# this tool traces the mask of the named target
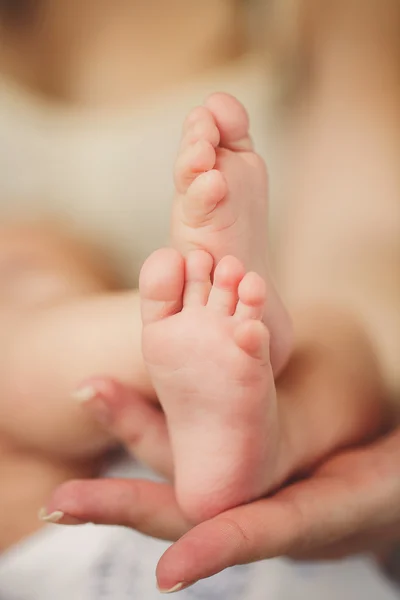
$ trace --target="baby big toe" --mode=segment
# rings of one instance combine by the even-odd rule
[[[139,283],[139,287],[141,299],[142,317],[144,324],[160,320],[178,312],[182,306],[182,299],[184,283],[184,260],[180,253],[172,249],[168,248],[158,250],[149,257],[144,264],[141,271]]]

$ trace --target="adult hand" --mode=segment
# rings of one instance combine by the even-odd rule
[[[338,557],[360,551],[379,549],[391,541],[400,540],[400,429],[363,448],[344,452],[328,460],[305,480],[286,487],[275,495],[225,512],[211,520],[192,528],[180,511],[171,485],[139,480],[102,480],[69,482],[58,488],[47,506],[48,513],[62,512],[64,517],[57,516],[58,522],[65,523],[89,522],[129,526],[149,535],[165,539],[178,540],[162,557],[157,568],[157,579],[161,589],[168,590],[180,583],[189,584],[214,574],[233,565],[284,555],[302,559]],[[113,431],[135,451],[144,451],[149,462],[162,467],[166,474],[171,473],[172,461],[162,414],[129,391],[113,389],[113,397],[118,399],[114,405],[109,423]]]
[[[230,510],[191,529],[180,511],[175,499],[172,486],[139,480],[106,480],[71,482],[59,487],[47,507],[49,512],[62,511],[65,515],[59,522],[65,523],[88,522],[124,525],[153,536],[179,540],[163,554],[157,568],[157,580],[161,590],[168,590],[181,583],[187,585],[214,574],[230,566],[285,555],[303,559],[337,557],[356,552],[379,548],[400,538],[400,428],[390,435],[364,448],[345,452],[329,460],[308,478],[285,488],[272,497]]]

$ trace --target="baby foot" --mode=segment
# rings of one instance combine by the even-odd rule
[[[245,273],[242,264],[234,257],[224,257],[215,268],[213,285],[210,278],[213,265],[212,257],[204,251],[190,252],[186,260],[175,250],[167,249],[155,252],[144,265],[140,279],[143,325],[143,353],[154,386],[166,415],[174,459],[176,492],[179,504],[191,520],[198,521],[214,516],[222,511],[260,496],[271,486],[272,468],[276,460],[278,432],[276,395],[269,354],[269,333],[262,321],[266,297],[266,288],[263,279],[254,272]]]
[[[185,256],[192,249],[203,249],[210,253],[216,266],[225,255],[233,255],[242,262],[247,270],[255,271],[264,279],[268,293],[268,301],[263,319],[271,332],[271,364],[276,375],[287,361],[291,348],[291,328],[288,316],[273,285],[268,268],[267,220],[268,212],[268,191],[266,167],[263,160],[255,153],[249,134],[249,121],[246,111],[237,100],[227,94],[215,94],[208,99],[205,105],[194,109],[186,119],[181,146],[175,169],[176,196],[174,202],[172,217],[172,245]]]

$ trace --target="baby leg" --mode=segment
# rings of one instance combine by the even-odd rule
[[[58,455],[72,457],[94,455],[110,446],[111,438],[71,398],[72,392],[81,381],[95,373],[105,373],[130,385],[146,396],[153,395],[142,359],[140,338],[141,326],[139,300],[136,292],[116,292],[112,277],[102,267],[103,261],[93,258],[87,249],[56,231],[46,227],[5,227],[0,235],[0,278],[1,294],[0,315],[2,330],[0,429],[20,444]]]

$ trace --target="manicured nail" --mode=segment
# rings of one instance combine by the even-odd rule
[[[102,396],[96,388],[90,385],[86,385],[76,390],[72,393],[72,398],[77,402],[83,406],[87,404],[92,414],[96,419],[99,424],[105,427],[109,427],[112,421],[112,412]]]
[[[60,511],[55,511],[49,514],[48,514],[46,509],[45,508],[41,508],[38,514],[39,520],[40,520],[47,523],[56,523],[60,522],[63,518],[64,516],[64,512]]]
[[[83,404],[92,400],[99,394],[94,387],[89,385],[87,385],[76,389],[71,395],[74,400],[79,403]]]
[[[163,594],[170,594],[178,592],[188,588],[195,584],[191,583],[181,582],[169,589],[164,589],[160,588],[157,584],[158,591]]]
[[[69,515],[61,511],[55,511],[48,514],[46,508],[41,508],[38,514],[38,519],[46,523],[58,524],[67,525],[82,525],[87,523],[87,521],[83,521]]]

